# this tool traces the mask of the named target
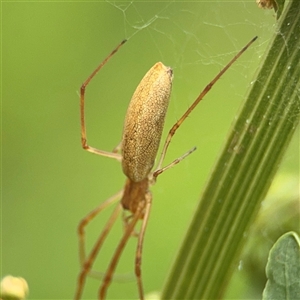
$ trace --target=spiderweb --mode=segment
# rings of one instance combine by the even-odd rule
[[[250,52],[244,56],[232,67],[234,79],[226,81],[226,85],[233,89],[235,94],[240,96],[242,92],[238,88],[250,83],[252,74],[256,68],[259,57],[264,53],[265,47],[274,29],[275,19],[272,11],[259,9],[254,1],[199,1],[193,2],[173,1],[157,2],[135,1],[111,1],[107,0],[106,3],[119,12],[120,28],[120,32],[124,32],[123,36],[130,41],[135,58],[139,65],[143,64],[146,71],[156,61],[160,60],[173,68],[175,76],[174,80],[173,93],[175,109],[179,111],[176,119],[180,115],[181,108],[176,108],[176,98],[180,97],[180,101],[187,107],[202,87],[210,81],[213,75],[217,73],[241,47],[253,37],[259,34],[259,40]],[[180,81],[181,87],[175,82]],[[185,89],[180,88],[184,85]]]
[[[272,11],[259,10],[254,1],[198,1],[194,2],[170,1],[161,2],[131,1],[112,1],[106,0],[106,4],[116,20],[110,20],[121,37],[129,41],[124,47],[128,49],[121,62],[126,71],[126,76],[137,84],[141,77],[155,62],[160,60],[166,64],[172,66],[175,75],[173,85],[172,98],[165,127],[167,131],[192,102],[203,88],[249,40],[259,34],[259,41],[240,59],[235,63],[230,72],[226,73],[218,83],[214,97],[209,96],[209,100],[201,103],[201,113],[193,112],[184,125],[184,130],[179,130],[173,140],[168,152],[166,164],[196,145],[200,148],[201,153],[193,158],[192,163],[188,160],[176,167],[171,182],[163,181],[163,177],[159,179],[160,183],[156,187],[155,202],[159,197],[160,190],[164,193],[165,209],[158,208],[158,203],[154,204],[162,215],[150,216],[154,220],[151,225],[152,231],[155,236],[151,236],[151,230],[147,230],[147,240],[156,244],[151,249],[152,258],[147,254],[142,266],[146,270],[150,270],[151,261],[155,260],[160,267],[159,272],[154,276],[144,272],[144,280],[147,284],[147,290],[155,290],[162,282],[166,273],[165,265],[158,263],[159,256],[167,250],[160,247],[160,241],[165,235],[156,233],[163,231],[166,211],[172,210],[176,224],[169,224],[170,231],[180,227],[178,223],[187,224],[187,219],[181,214],[182,210],[192,211],[195,204],[189,202],[172,205],[175,199],[185,199],[187,189],[190,194],[190,199],[198,199],[200,187],[193,184],[193,165],[203,166],[204,172],[209,172],[211,165],[206,168],[203,158],[213,161],[221,145],[239,105],[243,99],[247,87],[251,85],[252,75],[257,67],[258,60],[263,53],[274,29],[275,19]],[[216,153],[206,153],[205,147],[203,143],[202,128],[209,128],[209,133],[203,129],[206,144],[215,144]],[[112,45],[116,45],[121,40],[112,35]],[[215,125],[225,116],[225,120],[221,128]],[[183,225],[178,231],[178,237],[182,236]],[[174,195],[170,192],[176,187],[184,186],[176,190]],[[179,168],[186,168],[188,172],[181,172]],[[145,254],[150,247],[145,246]],[[133,79],[135,73],[139,74]]]
[[[209,64],[218,60],[218,57],[226,55],[226,47],[231,47],[231,51],[237,51],[246,40],[242,42],[242,37],[246,38],[249,34],[248,40],[255,33],[259,33],[262,44],[272,30],[272,23],[267,23],[267,15],[271,15],[273,11],[260,11],[252,1],[243,2],[239,1],[204,1],[190,2],[174,1],[156,2],[134,1],[105,1],[119,11],[123,20],[123,29],[125,38],[130,39],[139,33],[147,36],[149,44],[153,44],[162,57],[167,54],[163,53],[162,48],[170,44],[173,49],[173,55],[179,63],[183,59],[184,53],[193,46],[196,46],[193,51],[198,57],[195,63]],[[223,39],[227,41],[223,50],[213,46]],[[190,57],[189,62],[195,64],[194,57]]]
[[[221,80],[218,84],[219,99],[233,98],[231,103],[233,108],[235,101],[239,101],[245,94],[246,87],[250,85],[254,71],[257,67],[258,60],[264,52],[267,43],[274,29],[275,19],[272,11],[259,9],[254,1],[198,1],[194,2],[172,1],[157,2],[135,1],[113,1],[107,0],[106,2],[114,12],[118,12],[119,28],[125,38],[129,40],[130,51],[133,55],[128,58],[128,67],[134,70],[142,66],[145,73],[155,62],[160,60],[174,69],[174,78],[170,111],[171,119],[170,124],[180,117],[182,113],[192,102],[200,91],[233,56],[255,35],[259,35],[259,39],[252,49],[236,62],[228,73]],[[210,101],[202,106],[218,104],[216,102]],[[232,107],[227,103],[224,109],[229,111]],[[218,111],[224,103],[219,102]],[[207,126],[213,126],[208,120]],[[214,140],[214,134],[210,137]],[[139,79],[134,79],[136,83]]]

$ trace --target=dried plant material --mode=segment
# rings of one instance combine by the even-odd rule
[[[276,2],[274,1],[276,0],[256,0],[256,2],[260,8],[268,9],[272,9],[272,8],[277,6]]]

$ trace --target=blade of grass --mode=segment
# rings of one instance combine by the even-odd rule
[[[264,62],[235,124],[208,183],[179,253],[176,261],[162,294],[162,299],[221,299],[245,241],[244,235],[257,213],[261,203],[266,194],[299,121],[300,101],[300,40],[299,36],[300,28],[300,0],[294,0],[289,3],[282,16],[278,30],[272,41]]]

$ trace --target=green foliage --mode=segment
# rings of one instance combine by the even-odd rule
[[[248,234],[246,244],[243,249],[242,258],[243,270],[247,271],[247,277],[251,283],[251,289],[255,297],[260,297],[263,289],[266,283],[265,267],[267,263],[269,253],[274,243],[281,236],[287,232],[292,231],[299,231],[300,210],[299,187],[300,182],[297,176],[286,173],[280,172],[275,178],[261,207],[253,225],[252,224]],[[237,271],[235,275],[242,275]]]
[[[275,10],[277,14],[277,19],[279,19],[283,11],[285,0],[275,0],[276,5]]]
[[[289,232],[282,236],[278,240],[274,245],[269,254],[268,263],[266,267],[266,272],[268,279],[268,281],[263,294],[263,300],[280,299],[292,300],[295,299],[300,299],[300,243],[299,236],[293,232]]]
[[[221,299],[245,241],[244,234],[257,214],[260,205],[266,194],[299,121],[300,61],[300,41],[298,37],[300,28],[300,4],[299,0],[295,0],[290,2],[281,18],[279,28],[272,41],[268,52],[247,99],[233,128],[217,164],[205,189],[200,203],[167,283],[163,292],[162,299]]]

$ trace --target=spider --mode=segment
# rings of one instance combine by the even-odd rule
[[[108,287],[110,284],[120,256],[129,238],[133,235],[137,235],[137,245],[135,259],[135,272],[138,288],[139,298],[143,300],[144,296],[141,271],[142,251],[144,238],[152,202],[152,195],[149,188],[155,183],[158,176],[168,169],[172,167],[193,152],[196,148],[190,150],[163,168],[162,165],[170,142],[176,131],[188,116],[218,80],[242,54],[258,37],[254,37],[248,44],[237,53],[234,57],[203,90],[192,104],[170,130],[165,141],[157,166],[153,169],[160,142],[171,91],[173,74],[172,69],[159,62],[154,65],[146,74],[135,91],[130,102],[125,119],[122,141],[112,152],[103,151],[89,146],[87,142],[84,110],[85,106],[85,90],[89,83],[99,71],[127,40],[124,40],[112,51],[92,73],[81,86],[80,95],[81,141],[83,149],[95,154],[116,159],[121,162],[123,172],[127,177],[124,188],[101,204],[82,219],[78,227],[79,243],[79,253],[81,265],[81,269],[78,279],[75,300],[81,299],[87,275],[92,269],[93,264],[108,234],[116,220],[122,210],[131,213],[126,218],[123,213],[123,219],[125,226],[124,232],[117,246],[105,273],[98,294],[98,299],[105,299]],[[121,199],[114,209],[112,213],[89,254],[85,255],[85,229],[88,223],[106,208],[118,200]],[[138,221],[142,221],[140,231],[136,234],[135,227]]]

